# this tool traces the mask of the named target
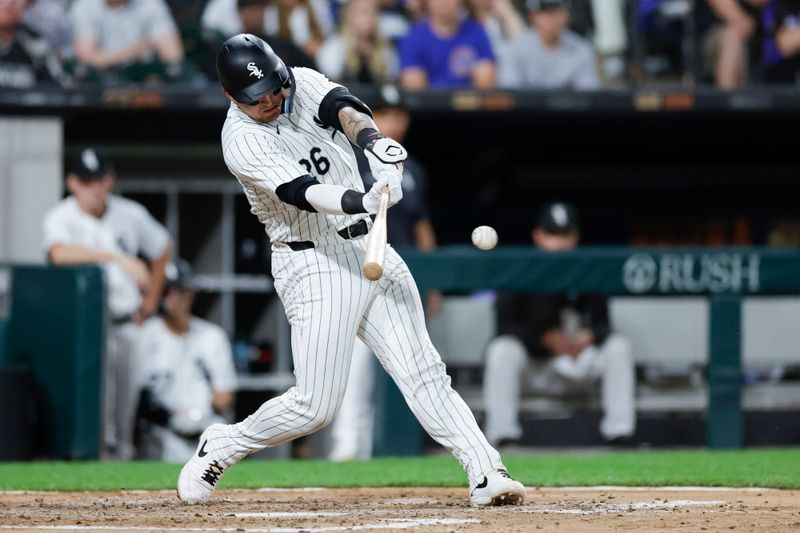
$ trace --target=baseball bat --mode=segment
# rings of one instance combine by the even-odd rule
[[[384,269],[385,250],[387,241],[387,214],[389,195],[388,188],[385,186],[381,192],[379,207],[374,221],[368,237],[363,268],[363,273],[366,278],[372,281],[376,281],[382,277]]]

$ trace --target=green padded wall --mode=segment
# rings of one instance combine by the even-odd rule
[[[75,459],[98,458],[100,445],[101,401],[101,372],[105,341],[105,291],[102,270],[95,266],[66,267],[14,266],[12,272],[11,313],[7,324],[5,352],[0,352],[0,365],[27,368],[33,373],[37,388],[39,428],[37,435],[37,454],[44,456]]]

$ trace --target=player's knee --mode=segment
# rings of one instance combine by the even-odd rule
[[[317,410],[310,414],[307,426],[309,433],[317,431],[329,425],[335,419],[336,410],[329,407],[329,408]]]
[[[501,335],[491,340],[487,346],[486,353],[486,360],[487,368],[520,368],[525,365],[527,358],[527,353],[524,345],[517,336],[509,335]]]
[[[606,341],[602,349],[606,352],[606,357],[611,360],[620,364],[633,364],[633,360],[631,343],[627,338],[619,334],[612,334]]]
[[[435,389],[440,390],[444,390],[451,387],[451,379],[447,372],[445,364],[438,358],[424,357],[419,357],[420,364],[414,368],[416,371],[411,382],[411,387],[410,392],[412,397],[417,397],[425,391]]]
[[[326,395],[312,395],[304,392],[296,388],[292,388],[288,393],[291,401],[287,406],[297,417],[303,421],[302,428],[305,433],[309,433],[317,430],[327,425],[332,421],[339,406],[335,404],[336,398]]]

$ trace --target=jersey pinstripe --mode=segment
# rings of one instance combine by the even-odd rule
[[[486,440],[467,405],[452,388],[444,366],[427,333],[422,306],[417,287],[405,263],[391,247],[387,247],[384,276],[377,282],[368,281],[361,273],[367,237],[344,239],[335,231],[365,216],[330,216],[305,212],[280,202],[275,193],[276,187],[306,173],[316,175],[321,182],[364,190],[351,147],[343,135],[314,122],[318,106],[328,91],[337,86],[310,69],[294,69],[298,95],[294,111],[267,124],[256,124],[235,107],[229,110],[222,136],[224,159],[247,193],[253,211],[265,225],[273,243],[271,265],[275,289],[282,302],[291,328],[291,344],[296,384],[285,393],[264,403],[257,411],[238,424],[223,426],[208,437],[209,459],[227,466],[258,450],[277,445],[317,430],[330,422],[341,404],[347,384],[355,337],[360,337],[372,350],[399,387],[412,411],[429,434],[457,457],[474,485],[488,469],[503,467],[498,453]],[[280,243],[297,240],[313,240],[316,246],[296,251]]]
[[[364,190],[353,149],[344,134],[322,124],[318,116],[319,105],[328,92],[339,85],[331,82],[320,73],[306,68],[292,68],[297,87],[293,113],[280,115],[275,121],[266,124],[253,121],[232,102],[222,132],[222,146],[225,162],[231,172],[241,183],[253,212],[265,226],[267,234],[273,243],[304,241],[326,244],[335,243],[335,232],[359,220],[365,215],[328,215],[304,211],[280,201],[275,193],[276,187],[308,173],[322,183],[339,185],[360,191]]]

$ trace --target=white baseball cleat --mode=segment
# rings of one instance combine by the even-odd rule
[[[195,453],[182,469],[178,478],[177,489],[179,499],[186,503],[192,504],[205,503],[213,494],[217,483],[227,469],[240,460],[245,455],[241,454],[221,454],[213,447],[213,443],[219,444],[224,441],[220,439],[225,435],[221,430],[223,424],[211,424],[200,437],[197,449]]]
[[[497,468],[490,471],[485,474],[482,482],[472,487],[470,493],[470,502],[474,505],[516,505],[522,503],[526,495],[526,491],[523,485],[511,477],[505,469]]]

